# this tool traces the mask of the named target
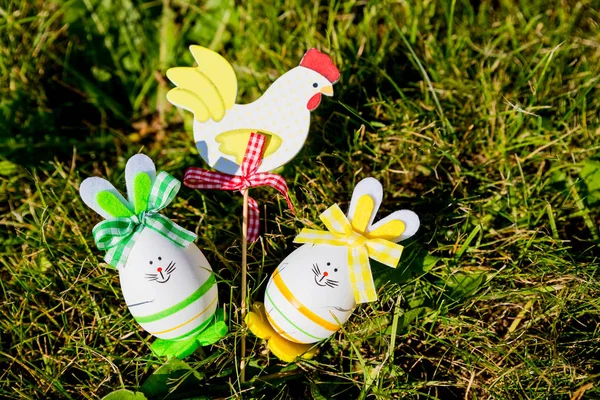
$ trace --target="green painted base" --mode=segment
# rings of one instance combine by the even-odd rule
[[[223,309],[217,309],[210,323],[200,332],[188,337],[176,341],[157,338],[150,347],[153,353],[158,356],[168,358],[175,357],[182,359],[190,355],[200,346],[206,346],[217,342],[227,334],[228,328],[225,322],[225,313]]]

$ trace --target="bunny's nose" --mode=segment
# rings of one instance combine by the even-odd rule
[[[160,267],[158,267],[157,270],[157,272],[160,272],[158,273],[162,272],[162,268]]]
[[[328,276],[328,272],[325,271],[323,274],[326,278]]]

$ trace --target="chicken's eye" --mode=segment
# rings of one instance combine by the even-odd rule
[[[319,87],[318,86],[318,83],[315,82],[315,84],[314,82],[312,86],[315,88]]]

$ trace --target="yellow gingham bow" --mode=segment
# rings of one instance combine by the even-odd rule
[[[300,243],[326,244],[336,246],[348,246],[348,254],[349,275],[356,303],[370,302],[377,300],[377,296],[369,262],[369,257],[392,268],[396,268],[402,254],[403,246],[390,241],[385,238],[399,236],[404,230],[404,224],[393,224],[389,223],[372,232],[365,232],[368,227],[368,217],[373,209],[372,201],[359,201],[352,224],[350,222],[336,203],[319,216],[329,231],[303,229],[293,242]],[[371,200],[369,196],[364,196],[365,200]],[[391,234],[390,229],[396,231]]]

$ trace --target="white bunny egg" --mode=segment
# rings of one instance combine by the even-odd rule
[[[210,321],[217,307],[218,295],[214,272],[203,254],[193,243],[184,249],[177,246],[160,234],[150,229],[143,229],[137,238],[125,265],[119,272],[121,287],[125,301],[131,313],[139,324],[148,332],[162,339],[175,340],[183,338],[203,329]]]
[[[340,325],[346,322],[356,304],[349,279],[346,247],[305,244],[294,251],[281,263],[270,278],[265,294],[265,311],[269,321],[277,333],[289,340],[298,343],[313,343],[329,337],[339,329]]]
[[[130,158],[126,166],[125,174],[128,194],[126,199],[106,180],[96,177],[88,178],[81,183],[80,192],[83,201],[107,220],[94,226],[94,237],[99,248],[106,250],[105,261],[119,269],[120,283],[125,301],[133,317],[146,331],[159,338],[151,347],[159,355],[184,357],[194,351],[197,346],[215,342],[227,332],[223,314],[216,313],[218,297],[215,275],[206,258],[193,242],[195,234],[180,227],[159,213],[175,196],[180,186],[180,182],[165,172],[156,173],[154,163],[145,155],[139,154]]]

